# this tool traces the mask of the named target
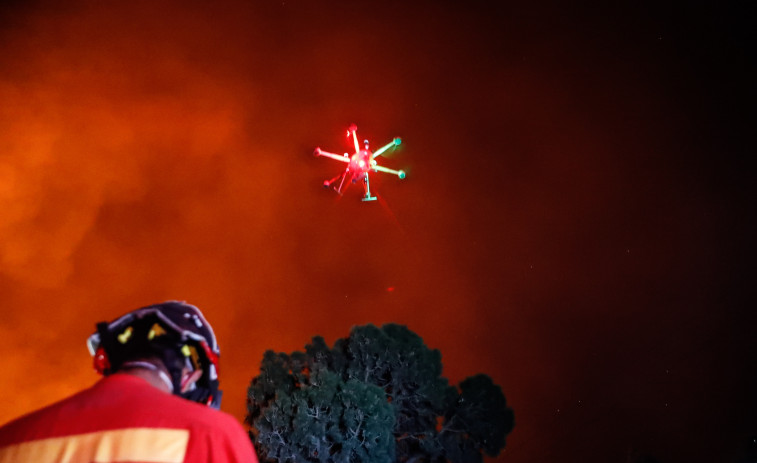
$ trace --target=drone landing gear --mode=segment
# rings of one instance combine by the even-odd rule
[[[373,201],[377,199],[375,196],[371,196],[369,184],[369,178],[367,172],[364,177],[365,194],[363,198],[362,199],[363,202],[369,201]]]
[[[324,181],[323,186],[328,189],[336,181],[340,179],[339,186],[333,189],[339,194],[342,195],[342,189],[344,181],[349,169],[347,169],[342,173],[329,180]]]

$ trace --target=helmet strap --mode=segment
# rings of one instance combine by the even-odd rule
[[[160,354],[162,360],[170,375],[173,393],[175,395],[180,395],[182,387],[182,375],[184,367],[184,358],[176,348],[164,348]]]

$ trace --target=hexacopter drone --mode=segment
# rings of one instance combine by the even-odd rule
[[[338,161],[348,163],[344,172],[329,180],[324,181],[324,187],[328,188],[339,179],[338,187],[334,188],[341,196],[345,181],[349,179],[349,183],[355,183],[362,178],[364,183],[365,194],[361,201],[372,201],[378,199],[371,195],[369,183],[369,172],[384,172],[397,175],[401,179],[405,179],[405,172],[402,170],[395,170],[377,165],[376,158],[390,148],[394,148],[401,144],[401,139],[397,137],[387,144],[374,152],[369,151],[369,144],[368,140],[364,140],[364,149],[360,149],[357,139],[356,132],[357,128],[355,124],[352,124],[347,131],[347,137],[352,136],[355,149],[355,153],[350,156],[347,152],[341,155],[324,151],[317,146],[314,151],[314,156],[324,156]]]

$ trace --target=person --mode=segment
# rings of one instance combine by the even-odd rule
[[[97,330],[87,341],[96,369],[104,376],[91,387],[58,402],[10,422],[0,428],[0,463],[127,462],[179,463],[258,463],[257,457],[247,433],[233,417],[219,410],[221,393],[218,388],[217,368],[220,353],[213,330],[197,307],[183,302],[170,301],[129,312],[110,323],[97,323]]]

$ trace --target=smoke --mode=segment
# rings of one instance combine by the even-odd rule
[[[0,83],[2,138],[1,190],[0,253],[4,274],[37,287],[60,287],[72,273],[72,256],[96,224],[99,213],[109,204],[135,202],[144,196],[149,184],[159,177],[174,178],[181,176],[175,167],[203,162],[204,158],[218,156],[238,130],[241,119],[233,89],[225,82],[219,82],[190,62],[176,60],[170,39],[160,39],[161,24],[148,24],[140,31],[129,22],[161,13],[144,9],[140,17],[105,7],[25,16],[25,25],[5,43],[4,55],[18,60],[6,59],[4,78]]]

